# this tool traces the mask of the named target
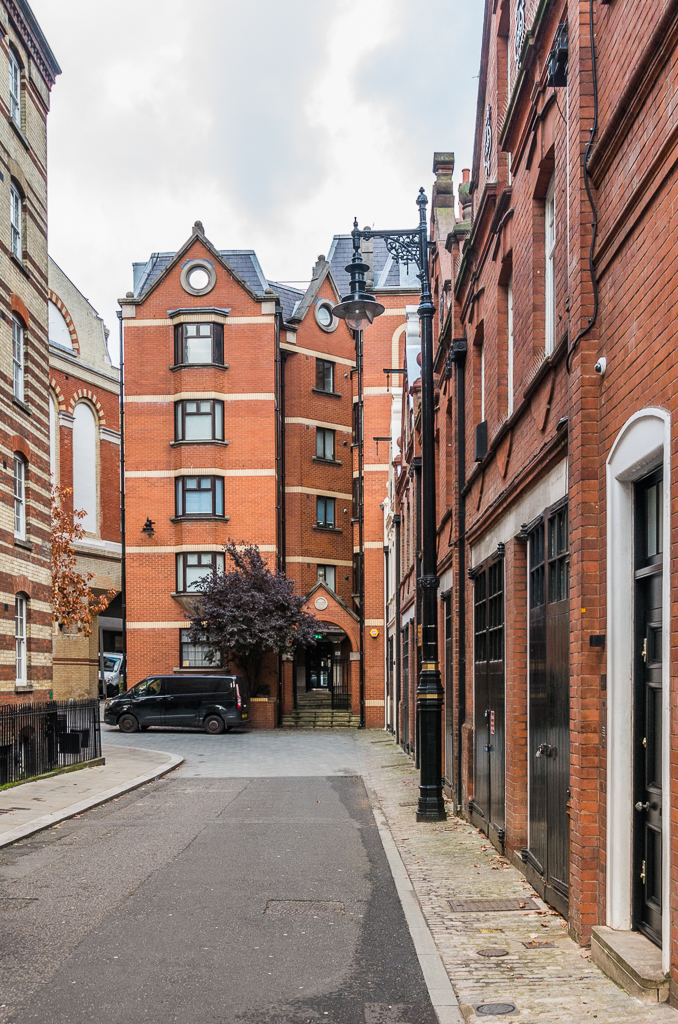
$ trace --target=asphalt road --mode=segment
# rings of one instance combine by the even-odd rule
[[[187,765],[170,776],[0,852],[0,1021],[48,1024],[171,1024],[302,1024],[321,1021],[347,1024],[432,1024],[436,1021],[361,778],[357,746],[349,733],[299,734],[248,734],[219,736],[151,731],[140,737],[109,736],[108,741],[188,750]],[[235,749],[252,770],[249,776],[227,776]],[[255,760],[279,771],[255,770]]]

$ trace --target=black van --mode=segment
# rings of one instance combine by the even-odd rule
[[[216,735],[249,721],[249,701],[247,679],[241,676],[187,676],[172,675],[148,677],[121,695],[106,701],[104,717],[106,724],[119,727],[122,732],[130,733],[153,726],[176,726],[201,727],[208,733]]]

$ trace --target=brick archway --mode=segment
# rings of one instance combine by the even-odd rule
[[[48,294],[49,300],[53,302],[64,318],[70,333],[71,340],[74,351],[80,354],[79,342],[76,329],[74,325],[73,320],[66,306],[57,294],[52,289],[48,289]]]
[[[69,411],[72,416],[74,413],[75,407],[79,402],[84,401],[93,406],[96,411],[100,427],[105,425],[106,423],[104,410],[96,394],[89,389],[85,388],[79,388],[71,397],[69,401]]]

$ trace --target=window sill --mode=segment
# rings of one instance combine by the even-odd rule
[[[223,363],[224,364],[216,363],[182,363],[178,364],[172,364],[169,368],[172,372],[187,369],[204,369],[208,368],[221,370],[225,370],[229,369],[229,364]]]
[[[316,524],[314,524],[312,528],[315,531],[340,534],[344,531],[340,528],[332,527]]]
[[[341,398],[342,394],[334,391],[328,391],[316,387],[312,387],[312,392],[317,394],[335,398]]]
[[[28,683],[23,683],[15,682],[15,693],[29,693],[33,692],[33,688],[32,684]]]
[[[30,145],[23,131],[12,117],[8,115],[8,120],[12,129],[20,140],[22,144],[27,151],[30,150]]]
[[[10,260],[26,277],[30,279],[30,274],[22,259],[21,261],[15,254],[11,252],[10,255]]]
[[[230,444],[230,440],[208,439],[192,439],[190,440],[176,440],[170,442],[170,446],[177,447],[191,445],[210,445],[227,446]]]
[[[33,544],[30,542],[22,538],[15,537],[14,538],[14,546],[24,549],[31,552],[33,551]]]
[[[180,523],[196,521],[205,521],[228,522],[230,519],[230,515],[200,514],[194,515],[186,515],[170,517],[170,522],[176,522]]]
[[[324,459],[317,456],[313,456],[311,461],[321,464],[338,466],[342,466],[343,462],[333,459]]]
[[[12,398],[12,403],[19,408],[28,415],[31,415],[31,411],[29,405],[24,401],[15,397]]]

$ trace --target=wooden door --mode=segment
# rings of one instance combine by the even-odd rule
[[[525,855],[527,861],[542,878],[544,898],[562,913],[567,913],[569,877],[570,716],[569,667],[569,546],[567,506],[563,504],[549,509],[529,533],[529,686],[528,709],[529,732],[528,753],[529,777],[529,840]]]
[[[662,775],[663,755],[662,734],[663,702],[662,679],[663,557],[663,477],[659,471],[637,484],[635,490],[635,550],[636,554],[635,581],[635,640],[634,743],[633,909],[634,925],[657,945],[662,945]]]
[[[470,808],[472,820],[484,830],[496,845],[503,847],[505,827],[505,687],[504,664],[504,565],[502,557],[486,560],[474,574],[474,793]]]

